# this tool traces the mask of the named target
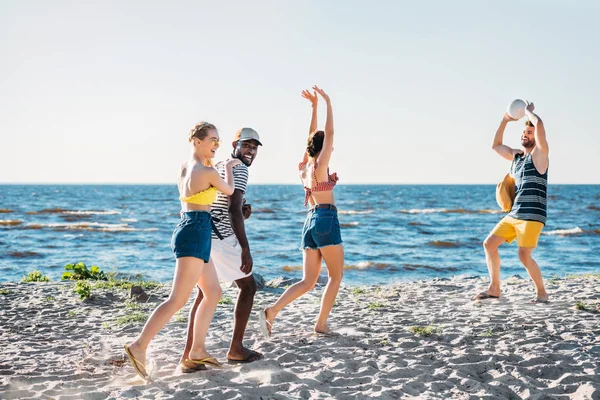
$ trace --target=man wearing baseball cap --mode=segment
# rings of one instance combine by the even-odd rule
[[[234,326],[233,335],[227,355],[227,359],[232,362],[251,362],[263,358],[262,354],[244,347],[243,338],[252,307],[257,287],[252,273],[253,261],[245,230],[244,219],[249,217],[250,212],[250,205],[245,205],[244,197],[248,179],[248,167],[252,165],[258,151],[258,146],[262,146],[259,135],[253,128],[244,127],[237,131],[232,142],[233,150],[229,159],[234,158],[238,159],[243,163],[233,168],[235,192],[229,197],[220,192],[211,207],[211,213],[214,221],[212,239],[211,259],[215,266],[220,282],[229,282],[234,281],[240,290],[234,312]],[[200,290],[190,313],[187,341],[182,360],[187,359],[193,336],[194,315],[203,297]],[[215,167],[224,178],[226,160],[218,163]],[[192,372],[205,366],[185,368],[182,367],[183,372]]]

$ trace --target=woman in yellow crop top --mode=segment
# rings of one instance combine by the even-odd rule
[[[271,335],[271,329],[277,315],[287,305],[313,288],[317,282],[324,259],[328,273],[328,282],[323,293],[320,311],[313,330],[317,333],[324,334],[329,333],[327,321],[339,290],[343,274],[344,253],[337,211],[334,201],[333,190],[338,179],[336,174],[329,174],[329,162],[333,149],[334,134],[332,105],[329,96],[320,88],[313,86],[313,92],[306,90],[301,95],[312,103],[312,113],[309,136],[302,161],[299,166],[300,176],[305,189],[305,205],[311,204],[303,228],[300,248],[303,252],[303,278],[284,292],[275,304],[259,312],[260,332],[268,339]],[[327,114],[324,131],[317,130],[317,109],[318,101],[317,92],[327,104]]]
[[[222,179],[211,163],[220,144],[219,136],[215,126],[206,122],[201,122],[190,131],[188,138],[192,146],[192,154],[187,163],[182,166],[178,182],[179,193],[182,207],[182,219],[174,231],[171,243],[176,259],[176,265],[171,292],[168,299],[156,308],[146,323],[142,331],[135,341],[128,346],[124,346],[126,354],[138,375],[145,379],[149,379],[146,367],[146,351],[151,341],[173,316],[186,304],[194,287],[198,285],[205,296],[196,312],[193,341],[190,358],[181,362],[181,368],[187,372],[204,369],[206,365],[219,366],[219,362],[206,351],[205,344],[206,334],[221,295],[221,290],[213,263],[210,260],[211,237],[212,227],[210,212],[210,206],[215,199],[218,190],[230,196],[234,191],[232,168],[241,162],[236,158],[226,164],[226,180]]]

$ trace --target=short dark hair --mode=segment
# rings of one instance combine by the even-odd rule
[[[526,120],[525,125],[525,126],[530,127],[535,127],[535,126],[530,120]]]
[[[309,135],[307,142],[307,147],[306,149],[310,157],[313,157],[321,151],[323,147],[324,135],[324,131],[318,130]]]

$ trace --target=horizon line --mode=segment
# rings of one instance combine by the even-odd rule
[[[170,182],[158,182],[154,183],[142,182],[0,182],[0,186],[39,186],[62,185],[66,186],[70,185],[89,186],[95,185],[108,186],[140,186],[145,185],[149,186],[168,185],[176,186],[176,183]],[[359,183],[339,183],[338,186],[359,186],[370,185],[374,186],[395,185],[399,186],[404,185],[446,185],[450,186],[455,185],[497,185],[497,182],[486,183],[482,182],[472,183],[415,183],[383,182],[377,183],[367,182]],[[268,185],[275,186],[303,186],[299,183],[251,183],[250,186]],[[600,185],[600,183],[569,183],[557,182],[555,183],[549,184],[549,186],[558,185]]]

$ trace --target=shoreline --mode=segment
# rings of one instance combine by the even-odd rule
[[[36,397],[68,399],[94,399],[134,397],[155,398],[187,398],[195,396],[214,399],[239,398],[347,398],[372,396],[382,398],[468,398],[472,396],[506,398],[599,398],[600,392],[600,278],[596,275],[548,280],[549,304],[530,304],[534,287],[528,279],[503,279],[503,298],[472,303],[470,298],[487,284],[482,278],[454,280],[444,278],[388,285],[342,287],[330,319],[330,326],[336,334],[331,336],[314,336],[312,329],[318,311],[322,285],[285,308],[274,323],[272,340],[264,341],[258,332],[256,311],[276,300],[288,282],[282,281],[279,287],[258,291],[245,338],[245,345],[266,354],[262,361],[183,375],[177,367],[183,345],[190,301],[167,325],[150,346],[148,357],[153,360],[153,384],[144,384],[124,360],[121,346],[136,335],[150,312],[168,295],[170,284],[147,290],[149,301],[140,303],[130,300],[127,291],[121,289],[93,291],[90,299],[83,301],[72,290],[73,282],[25,283],[0,283],[0,397],[4,399]],[[236,289],[226,287],[207,336],[208,351],[224,362],[231,334]]]

